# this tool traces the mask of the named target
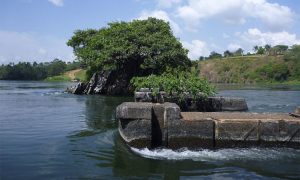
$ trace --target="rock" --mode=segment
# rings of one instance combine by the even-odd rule
[[[213,111],[244,111],[248,110],[247,104],[244,98],[234,97],[209,97],[210,101],[211,100],[212,105],[216,110]]]
[[[74,86],[67,88],[66,92],[67,92],[80,95],[81,94],[83,94],[86,87],[86,84],[81,82],[78,83]]]
[[[93,94],[94,92],[94,90],[97,84],[98,80],[98,74],[96,73],[95,72],[87,85],[85,91],[84,89],[84,94]]]
[[[130,94],[131,90],[130,83],[130,79],[134,76],[131,74],[126,74],[125,71],[120,72],[114,71],[103,70],[98,72],[94,73],[89,82],[85,85],[85,89],[81,92],[77,94],[96,94],[117,95],[126,95]],[[73,93],[74,92],[69,90],[73,88],[68,88],[67,91],[71,93]]]

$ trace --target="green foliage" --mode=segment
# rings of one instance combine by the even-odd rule
[[[82,82],[87,81],[86,76],[86,70],[82,70],[76,73],[75,74],[75,79],[81,81]]]
[[[53,76],[61,74],[64,72],[67,66],[66,63],[61,60],[57,59],[55,59],[47,66],[48,76]]]
[[[68,77],[64,75],[56,75],[58,76],[54,76],[48,77],[44,80],[46,81],[51,82],[61,82],[70,81],[72,80]]]
[[[3,80],[42,80],[46,78],[51,76],[55,76],[59,75],[63,73],[67,70],[72,69],[78,66],[78,62],[73,62],[66,64],[64,61],[57,59],[54,60],[50,62],[40,63],[39,64],[35,62],[34,63],[26,62],[20,62],[16,64],[11,63],[7,65],[1,65],[0,68],[0,79]]]
[[[226,50],[227,51],[224,51],[223,55],[225,56],[223,57],[228,57],[233,56],[233,53],[228,50]]]
[[[154,18],[149,18],[146,20],[134,20],[131,22],[119,22],[109,23],[108,26],[97,30],[90,29],[86,30],[80,30],[76,31],[71,39],[66,44],[72,47],[77,58],[80,62],[88,67],[87,75],[90,76],[95,72],[103,69],[108,70],[124,71],[133,76],[139,75],[160,74],[166,71],[167,68],[176,68],[184,70],[188,69],[191,65],[191,63],[187,56],[187,50],[183,48],[179,40],[174,37],[168,23]]]
[[[0,68],[0,79],[3,80],[38,80],[43,79],[47,77],[47,70],[43,63],[37,64],[38,63],[33,63],[33,66],[31,63],[27,62],[20,62],[17,64],[13,64],[11,63],[7,65],[1,65]]]
[[[69,71],[82,68],[82,66],[80,62],[68,62],[66,65],[66,67],[65,71]]]
[[[287,65],[285,64],[268,64],[264,66],[257,69],[256,68],[256,73],[258,73],[259,77],[259,79],[257,80],[266,81],[286,81],[289,76],[289,70]]]
[[[208,58],[212,59],[215,58],[222,58],[222,55],[214,51],[212,51],[209,56]]]
[[[242,48],[238,48],[234,53],[235,56],[242,56],[244,51]]]
[[[300,80],[300,45],[294,45],[294,46],[284,54],[284,59],[288,64],[290,69],[291,79],[298,80]]]
[[[300,46],[294,46],[286,52],[284,56],[280,56],[254,55],[248,56],[230,57],[224,58],[220,61],[219,59],[198,62],[200,63],[200,68],[201,76],[206,77],[210,82],[217,83],[279,83],[291,81],[300,83]]]
[[[264,48],[260,46],[257,51],[257,54],[262,55],[265,53],[265,49]]]
[[[208,82],[204,79],[200,78],[195,72],[186,72],[180,71],[176,72],[166,72],[159,76],[155,75],[151,75],[146,77],[135,77],[130,81],[137,90],[141,88],[150,88],[154,94],[158,93],[160,91],[164,91],[170,95],[175,95],[180,99],[178,100],[183,100],[187,94],[191,95],[193,99],[204,98],[210,95],[214,94],[215,90],[214,87],[210,86]]]

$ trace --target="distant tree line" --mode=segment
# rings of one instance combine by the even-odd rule
[[[277,45],[272,47],[271,45],[267,44],[263,46],[254,46],[253,49],[254,53],[247,52],[249,53],[245,54],[244,55],[244,51],[242,48],[238,48],[236,51],[232,51],[226,50],[221,54],[215,51],[212,51],[208,57],[200,56],[198,60],[213,59],[223,58],[239,56],[259,55],[266,55],[271,56],[284,55],[284,54],[289,48],[289,46],[285,45]]]
[[[77,62],[69,62],[67,63],[63,61],[58,59],[54,59],[53,61],[49,62],[40,63],[34,62],[33,63],[27,62],[20,62],[16,64],[12,63],[5,65],[2,64],[0,67],[0,80],[42,80],[48,77],[59,75],[67,71],[79,68],[81,63]]]

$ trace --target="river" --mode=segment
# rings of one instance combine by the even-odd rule
[[[198,179],[202,178],[219,179],[300,179],[300,150],[285,148],[255,148],[208,150],[191,151],[184,149],[177,151],[165,149],[156,150],[140,149],[131,149],[122,142],[118,134],[115,113],[116,106],[125,101],[132,101],[133,97],[115,97],[94,95],[82,96],[69,94],[62,92],[71,83],[57,83],[13,81],[0,81],[0,179],[147,179]],[[300,86],[232,86],[224,85],[219,87],[219,95],[245,97],[250,111],[255,112],[292,112],[300,103]]]

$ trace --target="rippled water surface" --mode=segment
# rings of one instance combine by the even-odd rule
[[[260,148],[207,150],[191,151],[184,149],[177,151],[165,149],[150,150],[146,149],[130,149],[122,142],[118,134],[115,116],[115,107],[125,101],[132,101],[132,97],[84,96],[80,96],[63,93],[64,89],[70,84],[64,83],[0,81],[0,179],[142,179],[197,179],[202,178],[231,179],[282,179],[300,179],[300,150],[285,148],[274,148],[266,149]],[[257,112],[292,112],[296,106],[300,106],[300,86],[253,87],[219,86],[219,95],[228,96],[238,96],[246,98],[250,111]]]

